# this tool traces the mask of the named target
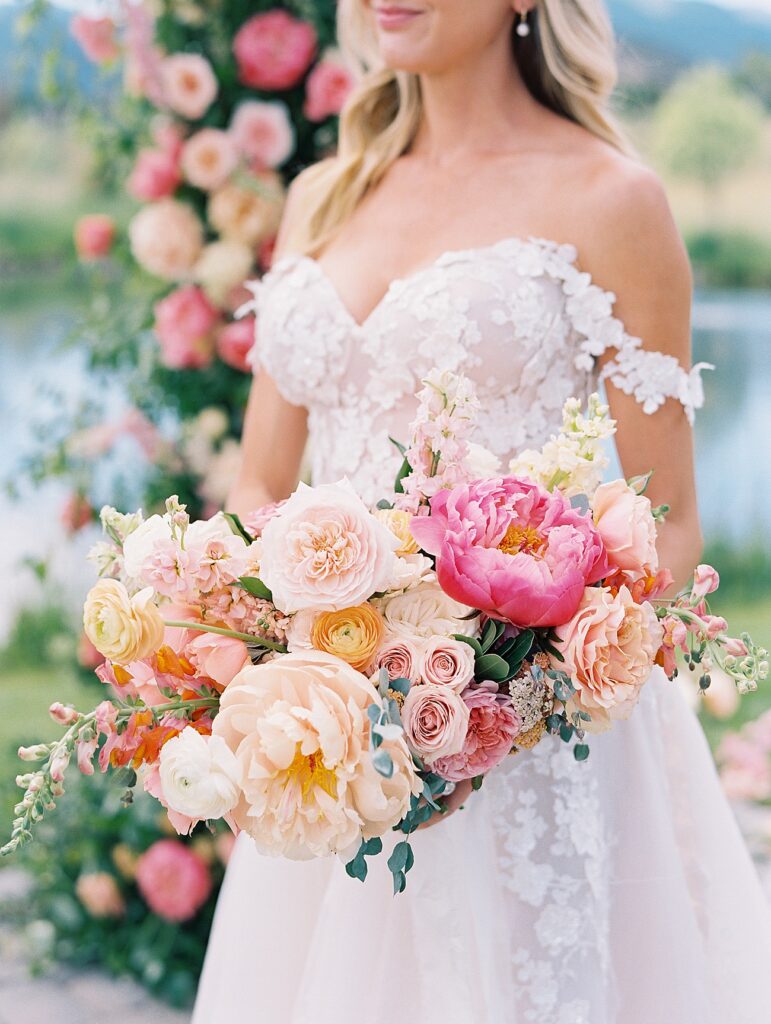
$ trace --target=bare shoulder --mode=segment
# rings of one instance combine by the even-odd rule
[[[637,160],[602,144],[584,156],[579,178],[581,202],[576,225],[578,246],[582,262],[598,283],[622,296],[630,291],[666,289],[674,301],[679,296],[690,301],[691,272],[685,247],[673,217],[663,184],[655,173]]]
[[[276,243],[276,256],[283,256],[293,251],[293,239],[307,214],[308,201],[315,186],[324,175],[334,172],[336,160],[333,156],[306,168],[294,178],[288,189],[280,227]]]

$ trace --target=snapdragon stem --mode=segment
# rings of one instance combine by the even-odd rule
[[[172,620],[164,620],[164,626],[208,632],[241,640],[247,643],[258,645],[280,653],[287,653],[287,648],[283,645],[263,637],[231,630],[227,628],[202,623]]]

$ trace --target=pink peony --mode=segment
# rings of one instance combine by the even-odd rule
[[[235,638],[206,632],[196,635],[187,645],[186,654],[198,673],[211,679],[221,687],[226,687],[238,672],[250,662],[248,651],[244,642]]]
[[[218,314],[201,289],[193,285],[187,285],[172,291],[154,307],[155,319],[154,330],[161,347],[161,360],[168,368],[199,368],[209,365],[213,357],[213,332],[218,320]]]
[[[236,34],[233,43],[240,81],[247,86],[263,90],[290,89],[300,80],[312,61],[316,50],[316,36],[313,27],[281,10],[274,10],[261,14],[256,14],[245,23]]]
[[[492,683],[489,687],[484,685],[465,690],[462,697],[470,712],[467,735],[462,750],[457,754],[433,761],[432,770],[444,778],[455,782],[485,774],[501,762],[511,751],[515,739],[521,728],[521,721],[512,706],[508,695],[499,694]]]
[[[431,766],[436,760],[459,754],[464,746],[469,723],[470,709],[459,694],[447,686],[431,684],[420,684],[411,687],[403,706],[401,715],[406,737],[410,745]]]
[[[216,336],[216,349],[220,359],[228,365],[245,373],[250,372],[251,367],[247,357],[254,345],[255,317],[244,317],[221,327]]]
[[[121,917],[125,911],[125,904],[119,887],[113,875],[107,872],[100,871],[81,874],[76,881],[75,888],[76,895],[88,913],[95,918],[112,918]]]
[[[715,591],[719,585],[719,575],[713,567],[707,564],[699,564],[694,571],[694,577],[691,595],[691,601],[695,602],[700,600],[707,595]]]
[[[237,165],[238,157],[235,146],[228,134],[216,128],[204,128],[192,136],[184,145],[181,158],[181,165],[186,179],[193,185],[205,191],[210,191],[219,187],[227,180]]]
[[[280,101],[264,101],[248,100],[238,104],[230,126],[230,134],[238,150],[246,159],[257,167],[268,168],[276,168],[285,162],[293,153],[295,146],[295,133],[286,105]]]
[[[527,479],[509,476],[472,482],[441,491],[430,499],[431,516],[415,516],[410,523],[413,535],[424,550],[436,556],[437,577],[444,591],[456,600],[518,626],[556,626],[568,620],[578,608],[586,585],[600,580],[609,569],[602,543],[589,517],[572,508],[568,500],[559,493],[552,494]]]
[[[176,922],[186,921],[195,916],[211,894],[212,882],[208,869],[202,858],[177,839],[163,839],[154,843],[138,860],[136,871],[136,879],[139,890],[152,911],[165,920]]]
[[[145,149],[140,151],[133,169],[127,181],[127,189],[131,195],[142,201],[151,201],[161,199],[174,194],[181,181],[177,158],[169,151]]]
[[[570,702],[570,709],[587,712],[593,720],[585,725],[588,731],[601,731],[610,726],[611,720],[627,718],[637,702],[642,687],[648,679],[663,638],[663,630],[651,605],[646,602],[641,605],[635,604],[627,587],[621,587],[616,596],[607,588],[590,587],[585,590],[578,610],[572,619],[557,630],[557,646],[564,658],[564,663],[556,665],[570,676],[576,690]]]
[[[658,566],[658,557],[656,549],[656,525],[652,515],[650,499],[638,494],[622,478],[598,487],[592,500],[593,521],[605,547],[610,565],[615,568],[635,573],[643,573],[646,569],[655,572]]]
[[[74,238],[75,246],[79,259],[85,262],[90,262],[98,260],[106,256],[110,251],[114,242],[116,233],[116,226],[114,221],[110,216],[101,214],[90,214],[82,216],[77,222],[74,231]]]
[[[354,85],[353,76],[340,60],[330,56],[323,59],[311,71],[306,84],[306,95],[304,107],[304,114],[310,121],[319,122],[330,116],[339,114]]]
[[[384,668],[387,672],[389,680],[404,678],[415,684],[420,681],[420,664],[421,658],[417,639],[392,635],[386,637],[374,660],[374,672]]]
[[[117,59],[120,54],[120,48],[115,37],[115,24],[110,17],[89,17],[78,13],[71,19],[69,27],[71,34],[78,43],[88,59],[96,63],[107,64]]]
[[[144,207],[132,220],[129,226],[129,236],[132,253],[139,264],[150,273],[164,280],[178,280],[188,277],[201,252],[203,245],[203,226],[190,206],[172,199],[164,199]]]
[[[423,682],[448,686],[460,692],[473,680],[475,657],[473,648],[468,644],[450,637],[434,636],[427,641],[423,650],[420,662],[420,672]]]
[[[205,58],[197,54],[179,53],[163,59],[160,66],[160,75],[165,102],[173,111],[190,120],[196,120],[202,117],[216,97],[218,90],[218,83],[210,64]]]

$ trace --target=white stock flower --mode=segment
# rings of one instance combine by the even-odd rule
[[[484,446],[474,442],[467,442],[468,453],[463,461],[464,467],[473,479],[481,479],[495,476],[501,469],[501,459]]]
[[[165,743],[161,750],[159,771],[164,802],[173,810],[190,818],[205,820],[221,818],[233,809],[240,797],[240,766],[235,756],[223,739],[216,735],[204,736],[189,725],[177,736]]]

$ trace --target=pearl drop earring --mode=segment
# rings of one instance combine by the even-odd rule
[[[520,20],[516,27],[516,33],[521,39],[529,36],[531,31],[527,13],[523,12],[520,15]]]

